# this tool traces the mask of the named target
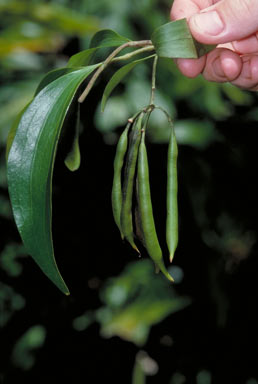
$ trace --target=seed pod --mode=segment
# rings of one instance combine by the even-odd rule
[[[137,172],[138,184],[137,193],[137,197],[141,222],[142,235],[144,240],[144,245],[149,255],[155,263],[155,266],[159,268],[163,273],[170,281],[174,281],[173,279],[167,271],[163,261],[163,258],[156,231],[153,214],[151,198],[149,178],[149,174],[147,154],[145,143],[145,133],[143,129],[140,143],[138,157]]]
[[[136,193],[137,201],[136,201],[134,214],[135,224],[136,235],[140,242],[145,246],[143,234],[141,219],[139,208],[138,197],[138,175],[136,178]]]
[[[142,112],[136,119],[133,126],[129,142],[129,146],[126,161],[124,180],[122,195],[121,222],[121,227],[123,235],[126,239],[136,251],[140,253],[134,241],[133,225],[132,214],[132,205],[133,193],[135,177],[135,172],[139,146],[141,134],[141,129],[142,121],[144,113]]]
[[[171,126],[171,133],[170,137],[168,150],[167,171],[167,207],[166,230],[166,237],[167,245],[169,250],[170,258],[170,262],[172,262],[174,255],[178,242],[178,216],[177,193],[178,188],[177,179],[177,159],[178,151],[175,133],[174,130],[173,124],[174,123],[170,122]]]
[[[114,161],[114,170],[113,183],[112,188],[111,197],[113,216],[116,224],[120,231],[123,240],[124,236],[122,232],[120,219],[121,215],[122,199],[122,187],[121,176],[124,160],[125,155],[127,150],[128,142],[128,132],[130,127],[133,122],[129,121],[120,138],[118,142],[115,156]]]
[[[144,241],[144,239],[142,227],[141,218],[139,210],[138,191],[139,185],[138,187],[139,183],[138,174],[136,177],[135,187],[136,193],[136,201],[134,215],[135,223],[136,235],[139,240],[143,245],[146,248]],[[145,118],[143,123],[142,126],[141,132],[143,132],[143,130],[145,130],[148,123],[148,121],[153,110],[151,109],[150,111],[146,112]],[[159,272],[159,269],[156,271]]]

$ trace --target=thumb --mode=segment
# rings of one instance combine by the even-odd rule
[[[219,0],[215,5],[211,6],[192,16],[189,20],[189,26],[194,37],[199,41],[206,44],[220,44],[242,39],[258,31],[258,0]]]

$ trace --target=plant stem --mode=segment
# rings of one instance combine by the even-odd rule
[[[121,56],[115,57],[113,60],[112,58],[112,62],[117,62],[130,59],[134,56],[139,54],[154,50],[154,46],[152,45],[148,46],[147,46],[134,51],[123,55]]]
[[[172,118],[167,111],[163,108],[159,106],[156,106],[155,104],[154,108],[157,109],[161,110],[166,116],[168,121],[171,125],[173,125],[173,121]]]
[[[156,71],[157,67],[158,55],[155,55],[153,63],[152,75],[152,79],[151,92],[150,105],[152,105],[154,104],[154,100],[156,87]]]
[[[95,82],[100,75],[110,63],[119,52],[128,47],[142,47],[151,46],[152,44],[151,40],[145,40],[141,41],[130,41],[122,45],[117,48],[111,53],[97,70],[92,77],[84,91],[81,95],[78,100],[78,102],[82,103],[85,99],[89,93],[93,86]]]

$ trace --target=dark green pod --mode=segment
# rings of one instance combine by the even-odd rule
[[[137,193],[137,198],[138,202],[141,225],[142,234],[144,241],[143,243],[149,255],[152,259],[156,265],[171,282],[173,279],[167,271],[163,260],[162,251],[160,247],[156,231],[152,207],[150,188],[149,177],[149,171],[146,147],[145,144],[145,133],[143,130],[139,150],[138,157],[137,176],[138,180]]]
[[[111,194],[112,210],[114,219],[116,224],[120,231],[122,239],[124,238],[122,231],[120,219],[121,215],[122,201],[122,170],[124,162],[124,158],[127,150],[128,142],[128,132],[130,127],[132,123],[129,121],[121,136],[118,142],[115,156],[114,161],[114,172],[112,190]]]
[[[133,223],[132,212],[132,206],[134,185],[135,179],[135,172],[141,133],[142,120],[144,115],[143,111],[136,119],[133,125],[132,131],[130,136],[129,145],[128,151],[126,159],[125,171],[123,188],[122,193],[121,223],[122,232],[125,238],[131,245],[136,251],[140,253],[134,241]]]

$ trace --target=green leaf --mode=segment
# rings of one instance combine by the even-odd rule
[[[129,39],[120,35],[112,30],[108,29],[106,29],[98,32],[94,35],[92,39],[90,44],[90,48],[95,48],[114,47],[119,46],[130,41]]]
[[[136,60],[125,65],[118,70],[112,77],[109,81],[105,88],[102,98],[101,105],[101,111],[103,112],[105,108],[107,100],[111,93],[114,89],[129,72],[139,63],[154,57],[156,55],[153,55],[146,57]]]
[[[71,171],[75,171],[79,169],[81,160],[79,144],[80,118],[80,105],[78,102],[76,117],[76,123],[74,137],[72,144],[71,149],[66,157],[64,162],[65,162],[66,167]]]
[[[42,270],[59,289],[66,294],[70,293],[61,276],[55,261],[53,247],[51,228],[52,224],[52,217],[51,198],[53,167],[59,136],[66,114],[79,86],[97,66],[90,66],[74,72],[69,73],[53,81],[40,92],[25,111],[22,117],[9,153],[7,168],[8,185],[14,217],[20,234],[27,251],[33,258]]]
[[[73,71],[74,71],[74,68],[69,68],[65,67],[63,68],[59,68],[51,71],[46,74],[41,81],[38,86],[35,93],[35,96],[45,87],[50,83],[54,81],[60,77],[64,75]]]
[[[89,65],[94,55],[98,49],[103,48],[114,47],[119,46],[125,43],[131,41],[124,37],[109,29],[105,29],[97,32],[93,37],[90,44],[90,48],[74,55],[70,58],[68,62],[67,67],[81,67],[87,65]]]
[[[154,31],[151,37],[152,42],[159,57],[176,58],[197,58],[207,53],[216,47],[212,45],[204,45],[196,41],[191,34],[186,19],[182,19],[170,22],[161,26]]]
[[[78,53],[70,57],[70,58],[67,65],[68,68],[75,67],[80,67],[85,66],[90,64],[92,58],[97,50],[97,48],[92,48],[85,50]]]
[[[68,62],[67,67],[81,67],[87,65],[89,65],[94,55],[98,49],[103,48],[114,47],[119,46],[125,43],[131,41],[124,37],[109,29],[105,29],[97,32],[93,37],[90,44],[90,48],[74,55],[70,58]]]
[[[17,116],[12,125],[8,134],[6,146],[6,162],[8,159],[9,153],[18,127],[20,123],[22,117],[26,109],[27,109],[31,102],[27,104]]]
[[[75,70],[74,68],[69,68],[63,67],[65,68],[61,68],[53,70],[47,73],[43,78],[39,84],[35,92],[35,96],[44,88],[50,83],[62,76]],[[24,112],[30,104],[31,102],[27,104],[17,116],[12,125],[10,130],[8,134],[6,148],[6,161],[8,158],[9,152],[17,130],[19,124]]]

